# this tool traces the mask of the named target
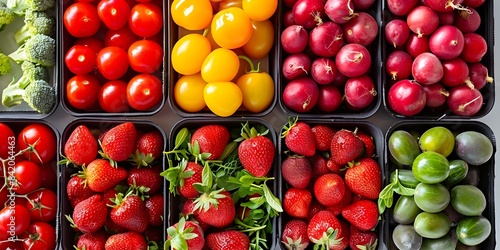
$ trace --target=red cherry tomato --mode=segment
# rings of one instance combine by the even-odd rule
[[[139,40],[139,37],[133,33],[128,25],[126,25],[121,28],[117,30],[108,30],[105,35],[104,38],[104,45],[107,46],[116,46],[121,48],[127,51],[130,45],[136,41]]]
[[[117,113],[129,111],[129,107],[127,99],[127,83],[123,81],[119,80],[113,80],[115,81],[110,81],[104,84],[101,88],[99,94],[99,104],[102,109],[107,112],[112,112]]]
[[[89,47],[93,50],[96,55],[104,46],[103,42],[99,39],[95,37],[83,37],[85,38],[80,38],[75,41],[74,45],[81,45]]]
[[[131,10],[128,23],[132,31],[136,34],[141,37],[149,37],[154,35],[161,31],[163,24],[163,17],[162,10],[156,5],[152,3],[137,3]]]
[[[129,105],[133,108],[137,110],[144,111],[152,108],[160,103],[162,99],[163,93],[162,88],[163,90],[162,82],[155,76],[148,74],[139,74],[131,79],[127,87],[127,98]]]
[[[83,2],[76,2],[68,7],[64,13],[63,18],[64,26],[71,36],[76,37],[86,37],[93,36],[99,29],[101,21],[98,14],[97,10],[95,6],[91,4]]]
[[[23,233],[22,238],[26,239],[24,242],[24,249],[50,250],[55,249],[56,245],[56,233],[55,228],[51,225],[45,222],[35,222],[30,225],[25,233]]]
[[[15,136],[14,132],[10,129],[10,127],[3,123],[0,123],[0,158],[3,159],[8,159],[10,155],[15,154],[15,150],[13,150],[15,146]]]
[[[66,96],[67,100],[71,106],[77,109],[84,110],[90,109],[97,103],[99,90],[100,90],[100,84],[99,80],[95,77],[91,75],[87,74],[81,75],[76,75],[71,78],[67,83],[66,88]]]
[[[163,59],[163,51],[162,46],[155,42],[150,40],[140,40],[135,42],[129,47],[128,52],[129,63],[131,68],[136,71],[142,73],[153,73],[157,71],[161,67]]]
[[[103,77],[109,80],[115,80],[121,77],[127,72],[129,65],[127,52],[123,49],[119,47],[114,46],[110,46],[102,49],[97,55],[97,67],[99,71]]]
[[[116,30],[122,27],[127,23],[130,12],[130,7],[126,0],[102,0],[98,3],[97,8],[98,14],[102,21],[108,28],[112,30]]]
[[[23,206],[15,203],[7,205],[0,212],[0,234],[5,235],[11,235],[12,231],[15,235],[19,235],[27,230],[30,224],[30,218],[29,211]]]
[[[42,188],[32,192],[27,196],[29,200],[26,207],[30,212],[31,217],[31,221],[43,221],[47,222],[51,221],[55,219],[57,214],[57,196],[55,192],[49,189]]]
[[[38,165],[30,161],[22,161],[15,164],[14,169],[14,176],[16,180],[8,184],[12,186],[13,190],[18,194],[27,194],[35,190],[40,187],[41,181],[40,174],[40,170]]]
[[[96,63],[96,55],[93,50],[89,47],[81,45],[74,45],[66,52],[65,59],[65,64],[72,73],[77,74],[86,74],[91,72],[94,70]]]
[[[25,158],[39,164],[40,163],[45,164],[51,162],[55,158],[57,150],[57,139],[55,134],[53,130],[49,126],[42,123],[32,123],[24,128],[19,134],[16,142],[19,150],[24,150],[31,147],[31,150],[27,150],[23,155]]]

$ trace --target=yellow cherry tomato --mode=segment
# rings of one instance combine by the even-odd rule
[[[240,62],[237,54],[231,50],[223,48],[217,48],[210,53],[206,58],[203,63],[201,69],[201,75],[203,79],[207,82],[226,82],[230,81],[235,77],[238,72],[240,66]]]
[[[207,39],[209,40],[211,47],[212,50],[214,50],[218,48],[220,48],[220,46],[214,41],[211,30],[209,29],[211,28],[209,28],[205,30]]]
[[[275,12],[276,12],[278,4],[278,0],[243,0],[242,3],[242,8],[244,11],[249,17],[251,19],[255,21],[263,21],[272,17]]]
[[[204,91],[204,99],[207,106],[213,113],[219,116],[223,117],[227,117],[233,115],[238,109],[242,103],[242,93],[239,87],[235,83],[231,82],[210,82],[205,86]]]
[[[183,75],[191,75],[200,72],[202,64],[206,57],[210,54],[211,50],[210,43],[207,38],[199,34],[195,33],[191,33],[184,36],[179,39],[175,44],[172,50],[171,55],[171,60],[172,66],[175,71]]]
[[[192,75],[185,75],[178,79],[174,86],[174,99],[177,105],[185,111],[188,112],[196,112],[200,111],[206,107],[203,95],[204,90],[206,83],[202,78],[200,73]]]
[[[173,20],[175,24],[188,30],[200,30],[204,29],[210,25],[212,19],[213,11],[211,3],[209,0],[174,0],[171,5],[171,15]]]
[[[232,7],[242,8],[242,0],[222,0],[219,5],[219,10],[221,10],[226,9]]]
[[[253,64],[250,59],[246,58],[249,63],[251,68],[250,72],[245,74],[238,78],[236,84],[241,90],[243,97],[242,103],[244,108],[251,112],[258,113],[263,111],[270,106],[274,98],[275,92],[275,85],[273,80],[271,76],[266,72],[259,72],[259,68],[255,69]]]
[[[249,41],[253,31],[252,24],[251,20],[245,13],[242,9],[233,7],[219,11],[219,12],[214,15],[211,25],[211,30],[213,38],[216,43],[223,48],[231,49],[238,48],[242,46]]]
[[[274,43],[274,27],[271,21],[269,19],[262,21],[252,21],[253,32],[250,40],[242,47],[247,55],[252,58],[259,59],[264,57],[268,55]]]

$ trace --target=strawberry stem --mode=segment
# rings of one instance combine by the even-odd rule
[[[285,138],[288,133],[289,130],[295,126],[298,120],[298,116],[296,117],[289,117],[288,120],[288,124],[285,124],[283,128],[283,132],[281,136],[283,138]]]

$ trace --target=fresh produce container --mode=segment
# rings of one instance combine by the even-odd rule
[[[438,34],[444,34],[448,32],[448,36],[442,36],[444,42],[459,31],[464,38],[464,48],[469,48],[468,55],[449,58],[457,54],[452,53],[447,57],[442,55],[434,57],[421,56],[417,61],[428,62],[421,64],[417,63],[415,67],[423,66],[414,72],[421,72],[415,77],[411,70],[411,64],[420,52],[416,48],[435,54],[428,46],[417,46],[421,40],[412,38],[413,31],[409,29],[409,38],[405,41],[403,35],[389,35],[403,42],[396,42],[401,51],[407,52],[405,56],[391,54],[396,49],[387,38],[386,33],[400,30],[407,19],[410,9],[401,13],[394,14],[389,5],[393,0],[383,0],[383,23],[381,48],[383,63],[382,67],[383,105],[387,112],[395,118],[422,119],[478,119],[489,113],[495,103],[494,58],[494,1],[486,1],[478,7],[462,5],[468,9],[447,7],[453,11],[440,14],[441,21],[435,32],[423,35],[423,39],[430,41],[430,37],[439,29]],[[395,97],[392,106],[389,100],[389,92],[394,84],[402,79],[417,80],[425,83],[416,85],[401,84],[393,89],[407,89],[409,94],[405,101]],[[439,74],[434,73],[433,79],[426,79],[423,75],[430,70],[436,58],[440,61],[443,69],[443,76],[437,84],[432,84],[437,78]],[[433,23],[435,19],[432,15],[417,14],[411,26],[415,29],[420,25]],[[485,53],[481,59],[471,57],[469,54],[480,55]],[[394,79],[391,74],[400,73],[402,77]],[[394,19],[400,19],[389,25],[388,31],[384,28]],[[422,97],[426,95],[426,105],[422,106]],[[438,44],[439,38],[434,38],[431,44]],[[423,22],[419,21],[417,17],[425,17]],[[398,111],[393,108],[404,109],[408,111]],[[483,46],[486,46],[487,50],[483,52]],[[437,65],[435,72],[440,72]],[[471,41],[465,45],[466,40]],[[470,90],[470,85],[475,86]],[[403,7],[398,11],[404,11]],[[409,77],[404,77],[409,73]]]
[[[17,105],[9,107],[0,104],[0,115],[3,118],[18,118],[41,119],[49,116],[55,111],[59,103],[59,85],[60,80],[58,70],[62,63],[59,59],[59,51],[56,49],[61,45],[61,40],[55,38],[60,31],[60,27],[56,23],[52,37],[55,39],[56,52],[55,50],[55,66],[47,67],[50,78],[47,82],[54,88],[55,102],[52,108],[47,112],[39,112],[32,108],[24,101]],[[24,25],[24,16],[17,16],[12,23],[5,25],[3,29],[0,33],[3,39],[0,42],[0,51],[6,55],[8,55],[19,48],[15,35],[17,31],[21,29]],[[13,80],[18,81],[23,75],[21,63],[18,64],[12,60],[10,60],[11,70],[8,74],[0,76],[0,90],[3,91],[9,84]],[[50,12],[55,11],[55,12],[59,11],[59,6],[57,3],[53,9],[47,10]]]
[[[166,7],[163,1],[153,1],[146,3],[130,1],[115,3],[111,1],[101,3],[95,2],[89,3],[71,0],[62,2],[58,11],[58,24],[60,28],[58,35],[60,43],[59,50],[59,59],[62,65],[57,69],[60,79],[61,105],[68,114],[78,117],[97,116],[149,116],[158,112],[163,106],[166,99],[167,72],[166,33],[166,26],[163,21],[165,17]],[[91,18],[92,22],[81,24],[76,16],[83,12]],[[118,13],[115,22],[110,16],[113,9]],[[147,10],[152,13],[151,18],[143,18]],[[131,14],[139,18],[128,21]],[[121,21],[120,16],[125,16],[127,21]]]
[[[280,140],[279,151],[279,166],[278,171],[280,200],[284,202],[284,197],[288,190],[293,189],[303,189],[300,187],[294,186],[283,177],[283,162],[289,159],[289,157],[296,157],[309,159],[312,170],[312,176],[306,189],[310,191],[313,198],[310,204],[307,218],[295,217],[287,213],[284,203],[285,211],[279,218],[278,222],[276,239],[279,249],[287,249],[283,241],[283,236],[286,226],[289,221],[298,219],[304,221],[307,225],[314,216],[311,212],[317,212],[321,210],[327,210],[332,212],[343,223],[342,230],[344,230],[345,225],[350,223],[341,215],[341,210],[349,205],[342,201],[338,203],[344,205],[323,206],[316,197],[313,187],[316,180],[321,176],[334,173],[343,178],[345,184],[346,168],[350,162],[344,166],[336,165],[340,168],[326,167],[322,165],[332,160],[330,146],[324,151],[320,151],[317,147],[313,156],[306,156],[293,152],[287,145],[283,136]],[[380,170],[381,187],[387,177],[386,170],[384,167],[384,139],[383,134],[380,128],[368,121],[328,121],[320,119],[298,118],[297,125],[300,121],[305,123],[318,134],[326,135],[320,131],[325,131],[322,127],[328,127],[335,133],[341,130],[357,131],[360,139],[362,133],[365,139],[371,137],[372,145],[370,150],[364,139],[362,139],[366,151],[353,162],[362,161],[367,158],[371,158],[377,163]],[[374,231],[378,240],[377,249],[386,249],[386,245],[382,240],[385,236],[386,232],[384,229],[384,218],[374,226]],[[354,203],[356,199],[364,199],[357,193],[351,191],[352,199],[350,204]],[[315,243],[309,242],[307,249],[313,249]],[[374,152],[371,157],[366,157],[366,152]],[[287,130],[284,128],[279,132],[282,134]],[[299,135],[294,132],[292,137],[301,138],[294,135]],[[314,167],[315,164],[324,167]],[[350,190],[346,183],[345,188]],[[353,163],[354,167],[356,167],[356,163]],[[376,202],[377,199],[371,199]],[[292,130],[287,133],[291,134]],[[288,127],[288,124],[283,125]],[[350,227],[347,227],[348,232]],[[298,163],[295,165],[302,165]],[[295,228],[294,231],[299,229]]]
[[[381,105],[382,95],[381,73],[382,63],[380,48],[382,44],[382,1],[377,0],[368,6],[354,6],[352,1],[348,3],[335,5],[333,0],[331,7],[324,7],[326,1],[298,1],[297,14],[292,12],[293,8],[282,0],[279,19],[281,24],[279,31],[281,40],[285,39],[285,46],[292,48],[284,50],[283,43],[280,43],[277,66],[280,70],[278,86],[279,103],[283,111],[288,115],[314,119],[319,116],[324,118],[359,119],[371,117]],[[291,25],[296,23],[289,19],[298,14],[302,21],[299,29],[284,35],[284,31],[290,31]],[[307,20],[310,12],[319,12],[325,14],[321,16],[322,24],[316,25],[317,21]],[[323,12],[327,8],[331,9],[331,15],[345,15],[342,22],[334,16],[330,17]],[[301,46],[295,46],[302,40],[308,41],[304,49],[300,50]],[[336,64],[336,57],[345,58],[346,62]],[[364,48],[350,45],[342,49],[346,45],[354,43],[362,44]],[[311,40],[316,40],[315,48],[311,49]],[[349,54],[352,58],[337,55],[345,55]],[[324,41],[328,41],[328,45],[323,45]],[[294,83],[287,89],[290,82]],[[338,67],[342,67],[342,74]],[[333,38],[332,33],[337,34]],[[363,54],[369,54],[369,58]]]
[[[256,79],[257,81],[237,81],[246,72],[251,73],[251,67],[245,59],[239,59],[239,70],[235,77],[230,81],[238,85],[242,91],[243,99],[242,104],[233,112],[232,104],[234,100],[228,98],[239,95],[233,93],[234,89],[227,86],[218,88],[226,91],[220,98],[208,97],[211,101],[214,112],[210,110],[209,104],[205,105],[202,91],[206,82],[198,73],[181,74],[176,70],[171,58],[174,48],[178,41],[186,35],[195,33],[199,34],[208,33],[207,37],[210,42],[211,51],[220,47],[214,40],[208,29],[194,27],[190,30],[177,24],[172,16],[172,11],[179,11],[189,3],[182,3],[177,6],[172,6],[172,0],[165,2],[167,10],[166,18],[167,32],[166,45],[168,49],[169,60],[168,77],[168,103],[175,113],[183,117],[205,117],[230,116],[261,117],[271,113],[277,102],[279,75],[278,53],[279,37],[277,31],[281,28],[277,11],[269,18],[260,22],[262,24],[252,27],[261,27],[259,42],[255,41],[253,46],[248,45],[249,50],[254,49],[253,56],[245,51],[245,46],[233,49],[237,56],[247,56],[253,63],[253,69],[259,70],[247,79]],[[229,57],[224,58],[226,64],[220,73],[230,71],[229,66],[237,64],[227,61]],[[211,2],[213,11],[215,16],[219,7],[219,2]],[[225,4],[224,9],[235,7],[235,2],[220,3]],[[199,19],[191,24],[197,26],[202,18],[200,13]],[[194,6],[194,13],[199,13],[200,6]],[[195,50],[199,54],[203,53],[201,47]],[[263,55],[264,48],[268,48],[269,52]],[[244,28],[232,33],[244,32]],[[185,75],[192,76],[179,81]],[[196,64],[193,60],[186,63]],[[201,8],[208,10],[208,5]],[[229,82],[219,80],[216,82]],[[184,59],[178,59],[179,62]]]
[[[266,175],[259,177],[268,180],[264,181],[252,181],[252,186],[261,186],[264,184],[268,187],[267,190],[272,193],[276,201],[278,186],[278,168],[276,167],[277,159],[276,151],[277,149],[277,138],[274,129],[265,121],[259,118],[237,118],[233,117],[229,118],[205,118],[201,119],[193,118],[186,118],[176,123],[172,128],[170,133],[169,150],[166,154],[167,161],[170,169],[180,166],[181,160],[187,159],[182,156],[181,151],[187,147],[185,144],[193,138],[201,138],[193,134],[205,125],[212,126],[212,125],[225,127],[229,130],[231,141],[241,136],[242,128],[243,124],[247,124],[251,127],[255,128],[260,132],[268,130],[267,134],[263,135],[273,144],[275,148],[271,167]],[[267,216],[270,216],[266,230],[270,230],[266,235],[264,240],[262,236],[262,230],[259,231],[267,247],[263,247],[262,242],[256,242],[255,235],[260,235],[255,231],[247,233],[251,242],[259,244],[260,249],[275,249],[276,222],[279,218],[276,216],[271,216],[272,213],[277,213],[272,209],[280,206],[279,202],[271,208],[266,205],[262,205],[255,208],[258,210],[262,209]],[[168,218],[168,226],[170,227],[179,222],[182,211],[187,211],[184,206],[187,200],[193,201],[195,199],[186,198],[183,193],[174,194],[171,186],[168,194],[168,207],[169,211]],[[243,169],[241,165],[238,150],[238,146],[243,144],[238,143],[230,155],[223,159],[236,159],[238,163],[230,160],[225,161],[219,165],[225,164],[228,166],[227,170],[233,173],[225,172],[227,177],[236,175],[240,177],[242,173],[247,171],[240,171]],[[236,215],[240,220],[242,214],[247,214],[246,212],[242,212],[242,206],[238,205],[244,202],[248,203],[249,196],[256,198],[255,194],[253,195],[253,191],[248,193],[236,203]],[[207,243],[207,235],[220,230],[212,226],[208,226],[209,229],[203,228],[205,232],[205,243]],[[242,192],[248,188],[242,186],[230,191],[233,197],[238,197],[238,193]],[[225,228],[241,230],[240,226],[235,225],[232,217],[230,226],[222,227]],[[214,176],[213,183],[219,184],[215,190],[220,190],[221,184],[227,182],[224,179],[220,184]],[[266,200],[269,195],[259,187],[258,195],[264,193]],[[264,225],[265,222],[255,219],[255,228],[258,225]],[[225,213],[219,211],[216,217],[224,217]],[[246,176],[247,181],[252,178],[248,172]],[[252,216],[254,210],[250,210],[248,216]],[[221,176],[220,172],[221,168],[217,172],[217,176]],[[246,218],[253,221],[255,217],[250,217]],[[180,134],[184,134],[184,140],[182,140]],[[188,157],[192,157],[191,153],[187,153]],[[174,185],[173,190],[179,190]],[[203,227],[210,224],[203,223]],[[199,159],[198,164],[203,164]],[[213,163],[218,164],[216,159]],[[191,219],[193,214],[188,215]],[[206,139],[211,135],[207,134]],[[195,161],[192,158],[188,161]],[[271,149],[267,152],[273,152]],[[213,168],[218,167],[216,164]],[[224,136],[220,136],[221,140]],[[227,183],[234,181],[233,179]],[[244,209],[248,212],[248,208]],[[227,190],[227,187],[222,187]],[[264,158],[270,158],[262,156]],[[208,161],[202,161],[208,163]],[[226,163],[233,162],[230,164]]]
[[[26,184],[24,189],[14,187],[12,188],[5,186],[2,195],[26,195],[33,204],[44,205],[54,210],[54,212],[47,212],[44,208],[43,215],[36,220],[45,219],[55,230],[55,236],[52,243],[56,249],[59,245],[61,237],[61,217],[60,174],[57,164],[59,160],[58,149],[58,141],[60,137],[59,133],[53,125],[43,120],[27,119],[10,120],[0,119],[1,143],[1,158],[6,160],[4,167],[7,171],[5,175],[10,174],[15,178],[23,178]],[[42,163],[27,151],[13,160],[9,159],[10,156],[18,153],[20,149],[25,149],[27,144],[33,144],[36,140],[40,143],[34,148],[37,149]],[[33,208],[24,197],[12,201],[4,208],[9,209],[9,205],[16,206],[21,206],[26,207],[26,212]],[[36,218],[31,219],[31,214],[28,216],[22,216],[20,223],[26,223],[26,218],[31,225],[45,222],[35,222]],[[12,247],[23,247],[23,243],[15,245],[8,242],[3,242],[0,246],[7,248]],[[52,237],[47,229],[47,233],[43,239],[50,243]],[[46,199],[37,203],[39,195],[45,195]],[[14,177],[11,166],[17,169]],[[22,210],[15,209],[20,215]],[[25,163],[28,161],[34,163],[33,165]],[[34,233],[30,225],[30,233]],[[21,238],[27,235],[17,235]],[[40,225],[40,229],[47,227]],[[35,171],[33,166],[39,169]],[[38,182],[38,188],[34,183]],[[37,178],[32,178],[34,174]],[[3,198],[7,202],[7,197]],[[34,211],[38,212],[35,207]],[[27,191],[28,187],[31,191]]]
[[[60,144],[60,154],[66,158],[70,155],[65,154],[64,148],[69,139],[74,131],[81,126],[87,127],[97,140],[99,135],[101,140],[106,140],[103,133],[121,124],[128,122],[132,122],[137,132],[137,136],[144,135],[151,133],[157,133],[161,134],[162,143],[161,146],[162,151],[166,148],[167,142],[167,137],[163,130],[156,124],[150,121],[118,120],[111,121],[99,118],[86,119],[77,119],[68,124],[65,128],[62,134]],[[68,196],[67,185],[71,178],[83,169],[82,167],[71,163],[67,165],[61,162],[60,167],[61,173],[60,192],[62,211],[61,220],[62,230],[61,249],[73,249],[82,233],[75,230],[66,216],[72,216],[74,207]],[[162,153],[147,165],[142,165],[139,169],[136,164],[131,161],[117,161],[117,166],[128,170],[127,178],[111,189],[118,190],[120,186],[124,187],[119,191],[125,193],[130,186],[126,179],[130,176],[138,176],[137,172],[131,174],[131,170],[153,169],[157,172],[164,170],[164,161]],[[161,226],[153,226],[149,225],[147,230],[140,235],[145,235],[151,233],[151,237],[159,240],[158,244],[163,244],[165,237],[166,222],[164,220]],[[116,230],[116,232],[123,232],[127,230],[111,222],[108,208],[107,222],[105,226],[110,230]],[[165,180],[161,178],[161,187],[153,194],[149,197],[164,196],[165,188]],[[165,206],[162,216],[166,219],[167,211],[167,207]],[[95,159],[103,159],[98,153]],[[102,151],[100,145],[98,150]],[[149,143],[153,144],[154,140]],[[136,154],[135,148],[133,153]]]
[[[452,177],[439,183],[451,190],[457,186],[462,186],[475,185],[484,195],[486,203],[480,216],[488,220],[491,225],[491,231],[488,237],[478,245],[479,249],[495,249],[496,244],[495,237],[496,233],[495,222],[495,206],[494,193],[495,163],[496,141],[492,129],[482,122],[465,120],[457,121],[412,121],[408,120],[395,123],[392,127],[388,129],[384,143],[386,144],[385,156],[387,160],[384,167],[386,171],[385,183],[386,187],[390,181],[389,175],[396,169],[413,169],[408,166],[403,166],[397,167],[389,149],[391,144],[391,135],[396,131],[405,131],[410,133],[410,137],[415,136],[425,137],[423,144],[427,147],[433,143],[428,139],[435,138],[443,129],[436,130],[436,127],[443,127],[451,131],[451,137],[457,138],[460,133],[472,131],[484,135],[485,140],[483,141],[476,137],[470,137],[475,139],[468,147],[464,139],[460,139],[461,144],[454,140],[452,145],[445,151],[454,150],[445,158],[449,160],[451,165],[457,165],[451,162],[463,159],[466,163],[471,159],[461,158],[457,152],[457,145],[460,144],[459,148],[463,148],[465,154],[471,155],[472,145],[476,148],[481,148],[481,152],[490,152],[492,153],[491,158],[484,163],[478,162],[474,165],[467,163],[468,169],[469,170],[461,173],[468,173],[461,182],[459,177],[454,182]],[[394,219],[395,209],[404,208],[404,205],[399,206],[395,204],[401,195],[394,193],[392,208],[387,208],[383,216],[383,224],[384,236],[381,240],[382,244],[386,245],[390,249],[396,249],[392,236],[393,231],[398,224],[397,221],[402,222],[407,219],[411,219],[399,216],[398,219]],[[451,196],[451,200],[449,204],[450,208],[445,208],[444,212],[451,220],[451,227],[450,231],[455,231],[457,227],[457,222],[460,226],[460,219],[468,217],[459,214],[457,210],[464,211],[459,209],[458,202],[453,201],[454,193],[450,191]],[[485,228],[478,225],[482,223],[469,223],[468,226],[477,226],[475,232],[471,231],[465,231],[464,235],[474,234],[481,235],[479,228]],[[404,146],[394,152],[412,152],[409,147]],[[416,179],[414,178],[399,178],[401,184],[406,187],[410,182],[405,182],[405,180]],[[450,168],[450,177],[452,172],[454,176],[460,176],[460,171],[453,171],[461,168]],[[490,151],[484,150],[484,141],[491,141]],[[419,202],[415,198],[415,203],[419,206],[429,210],[425,203]],[[406,206],[405,214],[413,214],[411,206]],[[444,148],[443,144],[434,141],[436,148]],[[422,134],[432,128],[437,132],[430,132],[426,135]],[[403,136],[393,140],[398,141],[403,142]],[[467,204],[478,204],[471,200]],[[441,133],[440,139],[444,138],[445,133]],[[469,218],[475,218],[476,216],[471,214]],[[417,145],[416,155],[420,150]],[[454,195],[458,198],[458,190]],[[405,142],[400,145],[410,145]],[[425,173],[422,171],[417,171],[417,173]],[[476,197],[472,194],[469,198]],[[401,154],[406,156],[411,154]],[[466,230],[472,228],[465,227]],[[400,202],[403,204],[411,204],[407,203]],[[481,141],[482,143],[473,143]],[[409,225],[415,225],[410,222]],[[454,234],[451,235],[456,239]],[[418,186],[414,188],[422,188]],[[483,195],[475,195],[479,197]]]

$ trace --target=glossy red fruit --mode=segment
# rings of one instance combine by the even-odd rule
[[[332,173],[330,174],[326,174],[320,177],[315,181],[314,186],[314,193],[315,197],[321,204],[325,206],[329,206],[334,205],[340,202],[343,198],[345,194],[346,187],[344,181],[341,176]]]

